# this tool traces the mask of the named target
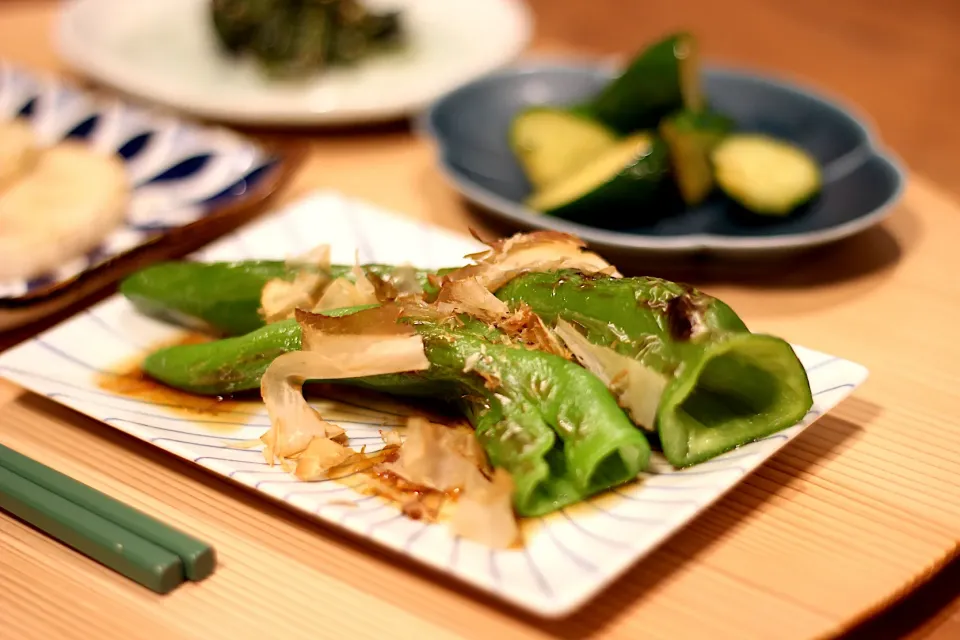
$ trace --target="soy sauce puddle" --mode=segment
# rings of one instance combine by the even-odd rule
[[[111,369],[121,373],[97,376],[96,384],[103,391],[157,405],[163,412],[185,417],[203,419],[204,427],[216,432],[228,432],[238,430],[246,420],[262,411],[263,405],[258,392],[226,396],[207,397],[184,392],[167,386],[149,377],[142,369],[142,355],[119,363]],[[210,337],[197,333],[185,333],[175,339],[156,344],[149,351],[171,346],[198,344],[211,341]]]
[[[203,421],[202,430],[216,434],[227,434],[238,430],[258,416],[258,425],[268,422],[259,390],[221,396],[201,396],[172,388],[150,377],[142,369],[143,354],[111,368],[115,373],[97,376],[96,384],[102,391],[152,404],[164,413]],[[422,417],[435,422],[447,422],[456,417],[435,410],[419,402],[399,402],[394,398],[373,392],[341,386],[310,383],[305,386],[305,394],[325,418],[334,422],[338,420],[371,424],[370,434],[378,434],[375,425],[380,424],[388,429],[402,428],[409,417]],[[396,507],[410,519],[441,523],[450,519],[449,507],[456,502],[458,491],[441,492],[414,486],[388,472],[366,470],[331,479],[366,496],[375,495]],[[152,346],[147,353],[170,346],[200,344],[214,339],[207,335],[190,332]],[[329,504],[350,507],[358,506],[354,500],[338,500]],[[388,491],[392,496],[371,487],[368,478],[373,479]]]

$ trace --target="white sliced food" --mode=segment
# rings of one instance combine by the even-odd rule
[[[6,187],[22,174],[32,167],[39,155],[40,151],[34,134],[29,124],[21,120],[0,121],[0,189]]]
[[[67,141],[43,151],[32,168],[0,192],[0,279],[29,278],[47,273],[98,246],[123,220],[131,190],[122,163],[116,156],[100,154],[83,143]]]

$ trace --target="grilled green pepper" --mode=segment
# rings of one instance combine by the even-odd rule
[[[543,515],[630,480],[646,467],[650,451],[646,438],[631,423],[602,382],[588,371],[559,356],[504,344],[502,333],[464,315],[456,328],[428,321],[416,321],[431,367],[423,372],[371,376],[363,379],[330,381],[357,385],[399,395],[432,397],[459,405],[475,428],[477,437],[493,465],[509,470],[515,483],[514,501],[517,512],[525,516]],[[178,388],[205,393],[256,387],[265,368],[280,350],[294,350],[300,347],[300,326],[293,320],[268,325],[250,335],[209,344],[173,347],[149,356],[144,369],[158,379]]]
[[[573,325],[593,344],[611,347],[618,353],[634,358],[654,373],[666,376],[666,383],[656,409],[655,427],[665,456],[672,465],[683,468],[796,424],[812,406],[812,397],[805,370],[790,345],[777,337],[750,333],[740,318],[724,303],[690,287],[654,278],[625,278],[591,277],[575,272],[554,273],[531,273],[515,279],[499,290],[496,296],[510,304],[525,302],[549,325],[562,318]]]
[[[185,261],[173,261],[156,264],[133,273],[121,282],[120,291],[142,313],[182,325],[229,336],[243,335],[264,325],[264,321],[259,312],[261,291],[268,281],[277,278],[292,280],[302,268],[291,266],[282,261],[250,261],[205,263]],[[366,272],[388,280],[395,267],[373,264],[362,267]],[[350,267],[335,264],[330,270],[331,277],[351,277]],[[416,276],[426,291],[432,291],[426,271],[418,270]]]
[[[805,371],[789,344],[775,337],[750,333],[744,323],[726,304],[689,287],[653,278],[607,278],[567,272],[524,274],[497,291],[497,296],[511,305],[526,303],[549,324],[563,319],[577,327],[592,344],[610,347],[665,379],[656,402],[655,420],[643,427],[656,430],[668,461],[677,467],[694,464],[797,423],[813,403]],[[172,386],[197,393],[220,394],[255,388],[272,358],[287,350],[299,348],[298,326],[280,322],[258,330],[248,336],[208,344],[170,347],[150,355],[144,364],[145,372]],[[164,302],[156,299],[151,302],[159,306]]]
[[[263,326],[247,334],[199,344],[177,345],[160,349],[149,354],[142,364],[143,371],[152,377],[172,387],[201,395],[228,395],[259,388],[261,377],[266,369],[277,356],[301,349],[301,332],[297,321],[290,319]]]

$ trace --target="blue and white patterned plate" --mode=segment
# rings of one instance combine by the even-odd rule
[[[30,122],[41,144],[53,144],[66,138],[83,139],[99,150],[116,152],[123,160],[133,188],[125,223],[104,239],[102,245],[79,259],[68,262],[55,271],[33,279],[0,280],[0,308],[15,301],[32,300],[58,291],[77,277],[162,236],[212,216],[228,205],[258,198],[277,175],[283,160],[254,142],[228,130],[198,125],[114,99],[98,97],[53,77],[43,77],[0,62],[0,119],[23,118]]]
[[[493,550],[452,535],[444,525],[431,525],[408,519],[394,505],[335,481],[303,483],[276,467],[268,467],[259,451],[230,447],[230,443],[259,438],[269,423],[261,403],[250,403],[215,415],[191,416],[173,406],[110,392],[97,381],[123,374],[116,367],[141,357],[154,345],[176,339],[180,330],[138,314],[125,299],[115,296],[0,356],[0,375],[100,421],[262,493],[285,502],[305,514],[393,550],[537,614],[553,618],[575,610],[719,498],[862,383],[868,372],[860,365],[803,348],[796,349],[808,372],[816,404],[801,424],[685,471],[673,471],[660,457],[638,482],[559,513],[525,522],[523,547],[515,550]],[[323,243],[332,243],[334,261],[351,261],[358,249],[361,261],[393,262],[414,261],[418,266],[430,268],[463,264],[462,256],[479,248],[472,239],[397,217],[361,203],[323,192],[216,242],[197,256],[203,260],[286,257]],[[398,416],[373,407],[339,404],[335,421],[347,431],[352,446],[376,449],[381,440],[378,431],[398,424]],[[321,409],[329,419],[335,401],[324,401]]]

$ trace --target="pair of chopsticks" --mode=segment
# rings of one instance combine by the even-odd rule
[[[56,539],[157,593],[167,593],[186,580],[200,581],[214,572],[217,555],[212,547],[175,529],[100,492],[0,444],[0,508],[30,524]]]

